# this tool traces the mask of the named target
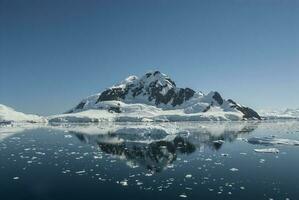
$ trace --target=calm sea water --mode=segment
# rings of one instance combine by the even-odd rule
[[[299,199],[299,146],[295,144],[299,139],[299,121],[288,122],[278,121],[279,122],[215,123],[181,123],[107,124],[85,125],[27,126],[0,127],[0,198],[4,200],[22,199],[27,200],[103,199],[141,199],[145,200],[172,199],[249,199]],[[270,149],[276,148],[280,153],[256,153],[255,149]],[[261,138],[261,142],[250,142],[252,138]],[[278,144],[281,139],[289,139]]]

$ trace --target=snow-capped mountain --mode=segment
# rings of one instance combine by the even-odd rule
[[[181,88],[177,87],[174,81],[168,76],[158,71],[147,72],[141,79],[136,76],[130,76],[120,83],[111,87],[100,93],[88,97],[84,99],[76,106],[63,115],[57,115],[50,118],[50,121],[57,122],[78,122],[82,120],[86,122],[105,121],[191,121],[214,120],[232,120],[255,119],[261,119],[258,113],[252,109],[241,105],[230,99],[228,100],[223,99],[219,93],[213,91],[206,95],[200,92],[197,92],[190,88]]]
[[[18,112],[11,108],[2,104],[0,104],[0,124],[4,124],[19,123],[42,123],[46,122],[46,119],[42,117],[35,115],[29,114],[25,114],[21,112]]]

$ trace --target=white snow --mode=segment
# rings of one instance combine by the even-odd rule
[[[50,116],[49,119],[56,122],[78,122],[82,119],[83,122],[107,121],[234,121],[243,120],[244,114],[233,106],[230,102],[223,99],[223,103],[220,105],[214,98],[215,94],[219,95],[213,91],[205,95],[200,92],[195,92],[193,96],[179,105],[173,106],[173,98],[167,104],[161,103],[156,105],[155,100],[150,100],[149,92],[153,88],[161,88],[160,94],[164,96],[171,90],[178,92],[181,88],[176,87],[175,83],[166,75],[162,73],[150,72],[139,78],[136,76],[130,76],[123,81],[109,88],[109,89],[113,89],[117,88],[124,91],[125,88],[130,88],[127,92],[124,98],[120,101],[98,101],[101,93],[92,95],[84,99],[75,107],[70,110],[67,115],[62,115]],[[107,110],[112,107],[115,108],[120,108],[121,113],[107,114]],[[132,93],[136,88],[138,92],[138,95]],[[94,111],[86,112],[88,110],[99,110],[98,114]],[[93,117],[89,116],[90,113]],[[80,112],[84,112],[77,115]]]
[[[271,110],[267,109],[261,110],[259,112],[261,116],[265,119],[299,119],[299,108],[295,109],[291,109],[281,110]]]
[[[279,150],[276,148],[264,148],[262,149],[254,149],[255,152],[260,153],[279,153]]]
[[[90,109],[79,112],[50,116],[47,118],[50,122],[77,123],[81,122],[85,123],[90,122],[117,121],[115,122],[135,122],[154,121],[158,122],[179,121],[237,121],[243,119],[243,115],[241,112],[231,111],[223,112],[223,110],[214,108],[208,112],[186,113],[184,109],[173,109],[171,110],[159,108],[151,105],[137,103],[133,104],[134,103],[129,104],[119,101],[103,101],[105,102],[100,102],[94,107]],[[108,112],[108,107],[120,107],[121,113]],[[103,109],[97,109],[96,107],[101,108]]]
[[[46,121],[46,119],[42,117],[35,115],[29,114],[25,114],[21,112],[18,112],[11,108],[2,104],[0,104],[0,123],[6,124],[15,123],[45,123]]]

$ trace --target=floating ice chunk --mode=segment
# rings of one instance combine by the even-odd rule
[[[215,144],[222,144],[226,141],[222,140],[216,140],[212,142]]]
[[[128,186],[127,180],[123,180],[123,181],[118,182],[123,186]]]
[[[82,174],[86,172],[87,171],[83,170],[81,171],[77,171],[76,174]]]
[[[288,145],[299,146],[299,141],[297,140],[287,139],[271,137],[264,137],[260,138],[255,137],[247,139],[247,142],[253,144],[271,145]]]
[[[184,177],[187,178],[192,178],[192,175],[190,174],[188,174]]]
[[[187,198],[187,195],[183,194],[182,194],[178,196],[182,198]]]
[[[265,162],[265,159],[259,159],[261,160],[258,162],[263,163]]]
[[[18,180],[20,178],[18,177],[13,177],[14,180]]]
[[[64,135],[65,138],[72,138],[72,135]]]
[[[260,153],[279,153],[279,150],[276,148],[265,148],[263,149],[254,149],[255,152]]]
[[[138,187],[139,185],[143,185],[143,183],[139,181],[137,183]]]
[[[239,169],[235,168],[231,168],[230,171],[236,172],[234,171],[239,171]]]

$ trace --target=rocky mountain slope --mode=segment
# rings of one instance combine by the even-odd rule
[[[100,93],[88,97],[84,99],[76,106],[64,114],[53,116],[49,121],[56,122],[79,122],[83,120],[84,122],[107,121],[195,121],[218,120],[238,120],[261,119],[258,113],[252,109],[241,105],[230,99],[226,100],[217,92],[211,92],[206,95],[200,92],[197,92],[190,88],[179,88],[173,80],[168,76],[158,71],[154,71],[147,73],[140,78],[136,76],[130,76],[120,83],[111,87]]]

